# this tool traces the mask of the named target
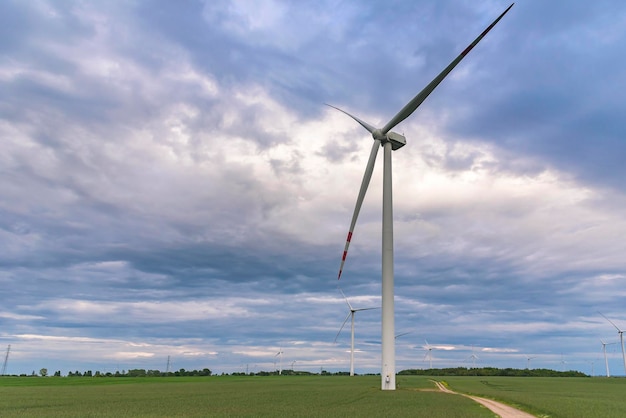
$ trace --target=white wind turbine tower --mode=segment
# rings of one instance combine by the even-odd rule
[[[276,354],[275,357],[278,356],[279,358],[279,375],[283,374],[282,373],[282,354],[283,356],[282,346]]]
[[[531,356],[527,357],[527,365],[526,369],[529,369],[530,364],[530,360],[537,358],[535,357],[529,357]]]
[[[625,374],[626,372],[626,356],[624,347],[623,334],[623,330],[622,330],[614,323],[604,315],[602,313],[598,312],[601,315],[617,329],[619,335],[621,348],[622,352],[624,366]]]
[[[606,346],[609,345],[616,344],[615,342],[611,343],[606,343],[602,340],[600,340],[601,342],[604,356],[606,369],[606,376],[609,377],[610,377],[609,367],[608,362],[606,351]]]
[[[378,309],[378,307],[364,308],[357,309],[353,308],[349,301],[341,289],[339,287],[339,290],[343,296],[349,308],[349,312],[344,321],[340,329],[335,338],[335,343],[338,337],[349,318],[351,318],[351,346],[350,369],[350,376],[354,376],[354,341],[355,319],[355,312],[360,311]]]
[[[391,130],[413,113],[441,82],[456,66],[500,20],[510,9],[513,3],[495,20],[455,59],[420,92],[393,117],[383,128],[379,129],[344,111],[333,106],[330,106],[348,115],[372,134],[374,142],[361,185],[343,253],[338,279],[341,275],[358,215],[372,175],[378,149],[381,145],[384,150],[383,184],[382,267],[382,333],[381,386],[383,390],[395,390],[396,386],[395,368],[394,291],[393,240],[393,223],[391,151],[399,149],[407,143],[405,137]]]

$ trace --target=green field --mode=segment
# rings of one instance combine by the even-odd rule
[[[7,417],[269,417],[346,417],[493,417],[492,413],[467,398],[433,391],[434,386],[427,376],[398,376],[398,391],[381,391],[379,376],[248,376],[244,377],[218,376],[212,377],[123,378],[98,378],[84,377],[62,378],[26,378],[6,377],[0,378],[0,416]],[[571,378],[443,377],[438,379],[446,382],[452,389],[494,398],[518,405],[541,416],[560,417],[626,417],[626,402],[622,401],[626,388],[626,379]]]
[[[626,417],[626,378],[569,378],[535,377],[512,378],[506,377],[442,377],[437,380],[448,382],[449,387],[455,391],[477,395],[498,400],[539,416],[555,418],[560,417],[602,418],[607,417]]]

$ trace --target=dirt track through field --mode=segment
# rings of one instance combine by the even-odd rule
[[[460,394],[449,389],[440,382],[434,381],[438,388],[443,392],[465,396],[483,405],[502,418],[535,418],[535,416],[520,410],[493,400],[470,395]]]

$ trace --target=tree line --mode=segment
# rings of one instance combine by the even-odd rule
[[[67,377],[163,377],[186,376],[211,376],[212,372],[209,368],[204,368],[201,370],[186,370],[182,368],[177,371],[170,372],[172,371],[163,372],[158,370],[132,369],[113,372],[104,372],[88,370],[82,372],[77,370],[68,372]],[[49,376],[47,368],[41,368],[38,375],[34,370],[30,375],[24,374],[18,375],[21,377],[45,377]],[[62,377],[61,371],[57,370],[52,376],[57,377]]]
[[[508,368],[502,369],[490,367],[474,368],[456,367],[458,368],[426,369],[411,369],[400,371],[397,375],[414,375],[437,376],[503,376],[526,377],[587,377],[587,374],[577,371],[558,371],[550,369],[518,369]]]
[[[409,369],[400,371],[398,375],[450,376],[484,376],[547,377],[589,377],[584,373],[577,371],[558,371],[550,369],[524,369],[484,367],[478,368],[455,367],[457,368],[421,369]],[[177,371],[169,371],[163,372],[158,370],[132,369],[113,372],[87,371],[81,372],[77,370],[68,372],[67,377],[164,377],[187,376],[212,376],[212,371],[206,367],[200,370],[186,370],[181,368]],[[349,375],[348,371],[329,372],[322,369],[318,374],[306,371],[288,370],[276,371],[261,371],[254,373],[233,372],[230,376],[258,376],[291,375],[306,375],[339,376]],[[41,368],[38,375],[34,370],[31,375],[21,374],[21,377],[49,376],[47,368]],[[61,371],[55,371],[53,377],[62,377]],[[378,375],[378,373],[369,373],[366,375]],[[229,374],[221,373],[222,377]]]

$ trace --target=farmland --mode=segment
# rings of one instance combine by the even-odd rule
[[[379,376],[263,376],[217,376],[212,377],[133,378],[22,378],[10,377],[0,378],[0,416],[7,417],[206,417],[244,416],[267,417],[285,416],[332,417],[336,416],[405,417],[493,417],[489,411],[465,397],[438,393],[427,376],[398,376],[398,391],[386,392],[379,390]],[[557,378],[460,377],[445,377],[437,380],[443,380],[454,390],[490,397],[521,406],[530,412],[549,417],[596,416],[608,417],[626,416],[626,404],[621,400],[626,384],[624,379]]]
[[[514,378],[494,376],[496,377],[448,377],[437,379],[447,383],[452,390],[499,400],[540,416],[559,417],[626,417],[626,403],[623,398],[626,391],[626,378],[568,378],[536,377]]]

